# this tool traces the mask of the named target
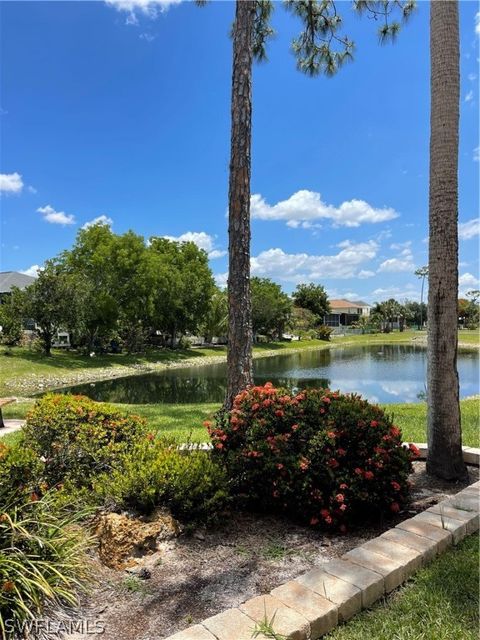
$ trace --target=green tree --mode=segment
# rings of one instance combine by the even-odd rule
[[[17,289],[6,298],[0,305],[0,343],[12,346],[17,344],[21,341],[23,325],[22,323],[21,302],[21,291]]]
[[[36,325],[38,334],[43,346],[45,355],[50,356],[53,341],[56,334],[59,329],[73,330],[77,321],[79,305],[79,297],[71,275],[63,269],[63,265],[53,260],[49,260],[45,264],[43,269],[39,271],[37,280],[20,293],[14,294],[23,299],[21,305],[23,318],[33,320]]]
[[[213,337],[220,337],[226,335],[228,327],[228,304],[226,292],[216,289],[210,301],[209,305],[201,331],[203,332],[206,342],[212,342]]]
[[[113,293],[118,307],[118,331],[128,352],[143,350],[149,333],[152,314],[152,288],[154,284],[154,277],[151,271],[148,256],[148,251],[143,237],[129,231],[122,235],[116,235],[111,245],[111,261],[110,268],[115,277]]]
[[[479,320],[479,306],[474,302],[465,298],[460,298],[458,301],[458,316],[459,320],[465,328],[477,328]]]
[[[213,276],[209,266],[207,253],[192,242],[177,242],[162,238],[151,238],[149,250],[153,257],[156,273],[152,304],[154,311],[155,326],[169,333],[173,344],[178,334],[193,333],[197,331],[205,320],[208,313],[210,302],[215,291],[215,286]]]
[[[81,302],[80,311],[77,325],[78,329],[79,343],[84,346],[87,352],[91,352],[98,340],[104,341],[108,340],[116,329],[120,311],[118,300],[118,289],[116,285],[116,278],[112,265],[113,246],[115,242],[115,235],[107,224],[96,224],[78,232],[75,242],[71,250],[63,252],[60,257],[61,262],[72,277]]]
[[[428,332],[428,382],[427,386],[428,416],[428,443],[427,472],[448,480],[465,480],[469,476],[463,459],[457,363],[458,243],[458,160],[460,75],[459,62],[459,25],[457,0],[445,2],[430,2],[430,41],[431,75],[429,216],[429,281],[428,304],[429,315]]]
[[[317,320],[317,324],[322,322],[324,316],[330,312],[330,307],[327,294],[323,286],[311,283],[307,284],[301,284],[297,285],[296,289],[292,295],[295,306],[308,310],[316,316]]]
[[[427,306],[424,302],[420,303],[413,301],[406,300],[404,306],[408,314],[408,318],[412,323],[418,327],[421,327],[425,321],[428,321]]]
[[[254,335],[259,334],[264,334],[270,337],[281,337],[289,321],[292,307],[292,303],[288,295],[283,292],[280,286],[269,279],[263,278],[253,277],[251,281],[252,303],[252,323]]]
[[[375,322],[375,318],[370,316],[365,316],[361,315],[352,325],[352,327],[356,328],[361,329],[361,334],[363,335],[374,330],[376,326]]]
[[[318,324],[318,319],[316,315],[307,309],[293,305],[290,318],[289,327],[293,332],[297,333],[301,336],[306,335],[310,336],[314,334],[314,331]]]
[[[380,303],[376,303],[373,308],[372,313],[374,318],[380,319],[382,328],[383,330],[388,332],[393,329],[393,324],[397,322],[399,323],[399,327],[403,326],[402,323],[402,319],[405,312],[399,302],[392,298]]]

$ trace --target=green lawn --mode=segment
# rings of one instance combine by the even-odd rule
[[[118,404],[117,406],[127,412],[136,413],[146,418],[150,429],[154,431],[158,431],[180,441],[190,440],[197,442],[205,441],[207,437],[205,429],[201,423],[207,419],[220,407],[216,403],[199,403],[197,404],[156,404],[138,405]],[[394,404],[384,405],[385,410],[394,417],[395,423],[402,429],[404,440],[415,442],[426,442],[426,404],[421,402],[416,404]],[[478,427],[480,404],[480,398],[461,400],[463,439],[464,445],[479,447]],[[14,404],[5,407],[3,412],[5,418],[23,418],[28,410],[33,405],[33,400]]]
[[[394,404],[384,405],[385,411],[393,416],[396,424],[402,429],[404,440],[415,442],[426,442],[426,426],[427,406],[425,402],[414,404]],[[478,429],[480,409],[480,396],[473,399],[462,400],[460,403],[461,407],[463,444],[467,446],[480,447],[479,429]]]
[[[479,551],[478,536],[474,535],[436,560],[429,566],[419,571],[409,583],[381,601],[371,609],[361,613],[348,623],[339,627],[325,638],[329,640],[477,640],[479,636]]]
[[[460,343],[468,343],[474,345],[479,345],[480,341],[480,330],[464,330],[460,331],[459,330],[458,339]]]
[[[134,366],[156,364],[170,364],[185,360],[193,360],[197,358],[225,353],[225,349],[221,348],[176,350],[160,349],[143,354],[108,354],[91,357],[71,351],[56,349],[52,350],[52,356],[48,357],[27,348],[17,347],[11,348],[1,347],[0,352],[0,396],[11,395],[15,393],[15,388],[6,387],[5,383],[14,379],[28,379],[38,377],[45,378],[72,373],[85,373],[100,369],[125,368]]]

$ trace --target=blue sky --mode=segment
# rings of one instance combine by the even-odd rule
[[[193,239],[210,252],[212,268],[221,284],[226,279],[227,207],[230,114],[231,42],[228,35],[234,12],[233,2],[213,2],[201,9],[188,2],[173,2],[167,7],[144,0],[100,2],[1,2],[1,269],[26,271],[71,245],[81,226],[104,215],[118,234],[131,229],[144,236],[161,235]],[[252,274],[273,278],[289,291],[301,280],[323,283],[332,296],[380,300],[389,297],[419,299],[419,283],[412,271],[427,262],[429,102],[428,4],[423,1],[394,46],[379,46],[374,21],[354,16],[349,2],[339,2],[346,33],[356,41],[355,60],[332,78],[308,78],[297,72],[289,44],[301,25],[277,2],[272,24],[278,33],[268,48],[269,61],[254,67],[254,97],[252,189]],[[460,291],[478,288],[479,185],[478,73],[480,14],[477,2],[460,2],[461,31],[460,254]]]

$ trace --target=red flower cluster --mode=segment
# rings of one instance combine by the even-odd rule
[[[337,526],[341,532],[346,532],[348,522],[378,511],[397,513],[408,496],[408,476],[411,470],[411,461],[419,452],[414,445],[402,446],[400,430],[378,406],[369,403],[356,394],[345,395],[325,389],[308,389],[293,395],[268,383],[247,389],[236,397],[232,412],[216,414],[216,424],[206,423],[214,447],[214,451],[227,469],[234,489],[253,504],[275,511],[281,511],[303,520],[313,526]]]

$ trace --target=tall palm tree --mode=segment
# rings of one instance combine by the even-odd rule
[[[459,112],[460,78],[459,63],[459,33],[458,0],[430,2],[431,107],[429,222],[428,363],[428,445],[427,472],[448,480],[464,480],[468,474],[462,457],[458,375],[456,363],[457,353],[458,246],[458,176]]]
[[[428,266],[423,266],[415,270],[414,274],[422,280],[421,289],[420,312],[420,325],[419,329],[423,328],[423,304],[424,288],[425,280],[428,276]]]

